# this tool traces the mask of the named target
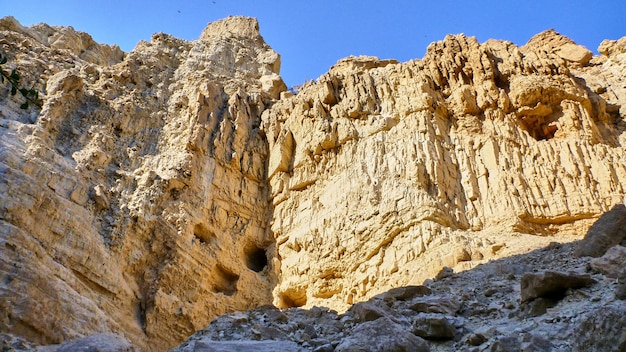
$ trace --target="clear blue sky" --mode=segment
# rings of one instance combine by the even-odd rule
[[[41,1],[34,0],[0,0],[0,16],[12,15],[25,26],[43,22],[53,25],[66,25],[91,34],[97,42],[119,45],[125,51],[131,51],[139,40],[149,40],[154,32],[164,32],[188,40],[197,39],[207,23],[231,15],[244,15],[258,18],[264,39],[283,57],[281,73],[288,86],[299,84],[308,79],[315,79],[328,70],[337,60],[350,55],[371,55],[403,61],[423,57],[429,43],[443,39],[446,34],[466,33],[482,42],[490,38],[503,39],[522,45],[536,33],[552,28],[594,51],[603,39],[617,39],[626,35],[626,0],[512,1],[493,1],[469,0],[465,1],[407,0],[403,1],[337,0],[202,0],[141,1],[95,0]]]

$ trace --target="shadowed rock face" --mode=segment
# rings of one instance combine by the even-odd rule
[[[605,254],[609,248],[618,245],[626,245],[626,206],[623,204],[617,204],[609,211],[601,216],[589,229],[577,248],[576,255],[583,256],[599,257]]]
[[[20,96],[11,97],[5,85],[0,89],[0,329],[39,344],[57,343],[96,332],[119,334],[144,350],[166,350],[225,312],[248,309],[272,302],[281,307],[323,305],[342,310],[395,287],[420,284],[446,266],[465,270],[487,259],[515,254],[582,234],[600,214],[623,199],[626,176],[623,72],[626,65],[621,41],[602,43],[602,57],[589,57],[588,51],[552,30],[539,34],[522,47],[500,41],[479,42],[459,34],[431,44],[424,59],[401,63],[369,57],[342,59],[327,73],[291,97],[279,75],[280,57],[262,39],[256,19],[235,17],[209,24],[197,41],[184,41],[159,33],[129,53],[95,43],[88,35],[67,28],[42,25],[26,28],[10,18],[0,19],[1,42],[7,49],[9,64],[19,68],[24,84],[41,90],[43,109],[20,110]],[[397,293],[409,300],[429,291]],[[403,342],[422,348],[422,341],[408,336]],[[448,325],[446,336],[458,334]],[[377,325],[362,328],[363,335]]]
[[[324,308],[314,307],[310,309],[294,308],[280,311],[276,307],[266,306],[245,312],[226,314],[216,319],[206,328],[193,335],[173,351],[211,351],[210,346],[219,346],[229,351],[239,345],[264,343],[276,346],[294,344],[304,351],[425,351],[438,352],[461,351],[542,351],[548,352],[585,351],[621,351],[626,345],[626,322],[623,315],[626,308],[626,301],[617,300],[613,293],[616,281],[601,274],[594,274],[591,282],[582,276],[592,258],[573,256],[575,243],[555,244],[523,254],[494,260],[463,272],[453,274],[438,281],[429,280],[425,286],[409,286],[404,290],[396,288],[353,306],[343,314]],[[541,312],[529,307],[544,298],[537,298],[528,304],[523,282],[528,282],[529,275],[534,275],[533,290],[543,296],[558,291],[560,299]],[[554,272],[557,268],[568,274]]]
[[[568,289],[575,289],[590,286],[597,282],[588,275],[581,275],[569,273],[565,273],[550,271],[539,273],[527,273],[522,277],[520,286],[521,296],[521,301],[526,302],[540,297],[544,297],[556,299],[561,299],[565,294]]]

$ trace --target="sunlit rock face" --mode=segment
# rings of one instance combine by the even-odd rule
[[[19,69],[22,85],[38,89],[43,106],[21,110],[22,96],[12,96],[8,84],[0,88],[0,330],[36,344],[54,344],[100,332],[88,341],[131,344],[144,350],[163,351],[177,344],[220,314],[272,304],[282,307],[321,305],[341,310],[395,287],[420,284],[447,266],[459,271],[491,259],[529,251],[552,242],[581,238],[593,221],[624,198],[626,174],[624,121],[626,54],[624,40],[602,42],[599,57],[552,30],[539,34],[522,47],[503,41],[479,42],[460,34],[432,44],[423,59],[402,63],[370,57],[352,57],[340,60],[328,73],[291,95],[279,75],[280,56],[263,41],[256,19],[233,17],[209,24],[196,41],[185,41],[160,33],[125,54],[118,47],[96,44],[90,36],[67,27],[40,25],[25,28],[9,17],[0,20],[0,44],[8,57],[4,70]]]
[[[118,49],[95,44],[84,48],[91,38],[70,28],[39,26],[24,28],[8,17],[0,22],[9,62],[22,73],[22,82],[39,88],[44,107],[19,110],[20,96],[10,97],[6,86],[2,86],[3,104],[0,113],[0,241],[2,284],[0,288],[0,330],[24,336],[39,343],[54,343],[95,332],[121,333],[143,349],[165,350],[210,322],[216,315],[270,303],[275,282],[274,243],[268,224],[270,215],[266,182],[267,143],[259,128],[261,113],[285,87],[278,75],[280,64],[279,55],[266,45],[259,33],[256,19],[231,18],[208,25],[198,41],[187,42],[164,34],[155,34],[150,42],[140,42],[132,52],[123,55]]]
[[[626,94],[617,77],[623,77],[626,60],[617,43],[603,42],[605,56],[591,58],[591,52],[555,32],[550,30],[533,37],[524,47],[493,39],[482,44],[464,35],[451,36],[430,45],[424,58],[404,63],[368,57],[354,57],[340,60],[328,73],[303,87],[296,96],[280,101],[262,116],[270,147],[269,176],[274,213],[272,224],[281,261],[280,281],[275,291],[275,303],[281,307],[323,305],[340,309],[394,287],[422,282],[438,273],[443,266],[466,268],[486,259],[519,250],[527,250],[569,234],[581,237],[593,219],[623,199],[626,174],[624,107]]]

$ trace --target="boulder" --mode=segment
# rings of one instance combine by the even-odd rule
[[[560,47],[555,53],[565,60],[577,63],[581,65],[586,65],[591,59],[593,55],[591,51],[586,48],[582,46],[571,43],[567,43]]]
[[[601,273],[610,278],[617,278],[620,271],[626,264],[626,247],[621,246],[617,245],[610,248],[603,256],[599,258],[595,258],[590,261],[590,267],[595,271]]]
[[[383,300],[393,300],[404,301],[409,300],[415,297],[420,297],[428,295],[432,292],[427,286],[419,285],[413,285],[411,286],[407,286],[394,288],[378,296],[380,296]]]
[[[414,300],[410,308],[411,309],[417,312],[432,313],[440,313],[449,315],[454,316],[461,307],[461,302],[456,298],[452,296],[431,296],[427,297],[420,297]]]
[[[539,297],[544,297],[556,299],[560,299],[564,296],[567,289],[575,289],[589,286],[597,282],[586,274],[582,275],[573,273],[565,273],[550,271],[540,273],[528,273],[523,276],[520,283],[521,291],[521,298],[522,302],[529,301]]]
[[[432,313],[420,313],[415,319],[413,326],[412,332],[416,335],[426,339],[435,340],[446,340],[453,339],[457,336],[456,321],[453,317],[450,317],[443,314]]]
[[[581,240],[575,252],[576,256],[584,256],[599,257],[605,254],[608,249],[616,245],[626,245],[626,206],[623,204],[617,204],[609,211],[603,214],[591,227],[587,232],[583,240]]]
[[[355,304],[348,310],[347,314],[351,315],[356,322],[363,322],[375,320],[382,317],[389,316],[389,313],[382,308],[370,301],[366,302],[360,302]]]
[[[335,348],[335,352],[380,352],[403,351],[428,352],[430,349],[427,342],[421,338],[412,334],[405,328],[400,325],[395,323],[388,318],[381,318],[379,319],[361,324],[351,331],[350,335],[342,340],[340,344]]]

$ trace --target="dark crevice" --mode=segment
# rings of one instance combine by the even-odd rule
[[[214,292],[223,294],[227,296],[233,296],[237,291],[237,284],[240,276],[236,274],[218,264],[219,265],[215,265],[213,279],[214,277],[213,288]]]
[[[197,224],[194,228],[194,236],[202,243],[210,243],[216,238],[215,234],[208,229],[205,225],[201,224]]]
[[[251,246],[246,252],[246,264],[249,269],[255,272],[260,272],[264,270],[268,265],[268,261],[266,251],[266,249],[255,246]]]

